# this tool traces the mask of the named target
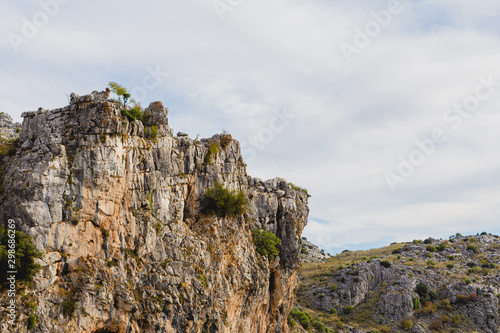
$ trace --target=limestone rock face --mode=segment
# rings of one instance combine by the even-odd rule
[[[0,112],[0,140],[10,140],[15,139],[19,136],[20,126],[22,126],[18,123],[13,123],[12,118],[7,114],[3,112]]]
[[[109,90],[81,96],[72,93],[70,105],[59,109],[24,113],[17,153],[2,159],[3,184],[0,188],[0,220],[14,219],[21,230],[32,237],[36,246],[46,254],[40,261],[43,269],[22,300],[18,294],[18,323],[14,331],[27,332],[27,317],[33,312],[37,317],[37,323],[31,332],[288,332],[287,317],[291,309],[301,246],[301,234],[308,217],[307,194],[278,179],[263,181],[247,176],[238,141],[223,134],[199,141],[184,135],[174,136],[167,119],[168,111],[160,102],[152,103],[145,111],[145,119],[132,121],[121,114],[121,106],[109,99]],[[216,182],[222,183],[227,189],[244,191],[249,199],[247,212],[241,217],[222,218],[200,214],[203,192]],[[282,240],[280,256],[273,260],[257,254],[252,238],[254,229],[267,229]],[[9,301],[5,292],[0,301],[3,312]],[[217,153],[209,152],[209,146],[219,146]],[[34,310],[27,305],[30,299],[36,303]],[[7,317],[2,315],[0,320],[3,324]],[[74,312],[67,307],[74,303]]]
[[[316,245],[308,241],[307,238],[303,237],[302,238],[301,259],[303,263],[318,263],[325,262],[329,257],[330,259],[330,255],[327,254]]]

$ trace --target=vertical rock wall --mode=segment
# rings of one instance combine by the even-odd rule
[[[121,105],[108,99],[109,90],[80,97],[72,93],[70,105],[60,109],[25,113],[16,154],[2,158],[2,186],[0,190],[0,220],[14,219],[21,230],[32,237],[36,246],[46,254],[40,262],[43,267],[32,288],[27,289],[24,298],[18,297],[19,306],[17,332],[27,332],[27,317],[34,312],[38,322],[31,332],[287,332],[287,315],[291,309],[301,242],[300,236],[308,215],[307,194],[293,189],[286,182],[276,179],[264,182],[247,176],[238,141],[226,135],[218,135],[200,141],[184,136],[175,137],[168,124],[168,110],[159,102],[152,103],[146,111],[147,119],[131,121],[121,114]],[[200,200],[205,190],[216,182],[223,183],[226,188],[245,191],[249,200],[248,210],[242,217],[222,218],[200,215]],[[267,229],[282,239],[280,256],[271,262],[256,253],[251,234],[254,229]],[[4,313],[8,299],[5,292],[0,300]],[[218,152],[208,152],[211,145],[219,146]],[[67,307],[74,303],[74,311]]]

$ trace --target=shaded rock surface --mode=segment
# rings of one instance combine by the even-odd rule
[[[43,267],[32,288],[28,288],[23,296],[17,295],[18,306],[16,332],[27,332],[27,317],[33,313],[38,318],[33,332],[288,332],[287,317],[290,310],[300,262],[301,234],[308,216],[307,195],[278,179],[265,181],[247,176],[238,141],[223,135],[197,141],[181,133],[174,137],[167,118],[168,111],[159,101],[150,105],[143,120],[132,121],[121,115],[121,106],[109,99],[109,90],[81,96],[72,93],[70,105],[63,108],[25,113],[16,153],[2,159],[2,184],[0,192],[0,220],[14,219],[20,230],[31,236],[36,246],[46,254],[39,262]],[[200,214],[202,194],[216,182],[222,183],[227,189],[244,191],[248,198],[248,211],[241,217],[221,218]],[[251,232],[256,229],[264,229],[273,233],[283,241],[279,257],[272,261],[256,253]],[[5,324],[9,298],[6,292],[1,295],[0,324]],[[219,147],[217,153],[209,152],[209,146],[215,144]]]

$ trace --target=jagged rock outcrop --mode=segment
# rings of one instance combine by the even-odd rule
[[[21,125],[18,123],[13,123],[12,118],[7,114],[3,112],[0,112],[0,140],[10,140],[18,138],[20,130],[21,130]]]
[[[302,238],[301,259],[303,263],[323,262],[329,258],[330,258],[330,255],[326,254],[324,250],[321,249],[316,245],[308,241],[307,238],[303,237]]]
[[[263,181],[247,176],[238,141],[225,134],[198,141],[183,135],[175,137],[167,119],[168,111],[160,102],[150,103],[142,120],[133,121],[122,115],[120,104],[110,100],[108,90],[83,96],[72,94],[70,105],[59,109],[25,113],[16,154],[3,157],[2,184],[0,195],[0,220],[14,219],[19,229],[32,237],[36,246],[46,254],[40,261],[42,270],[24,296],[18,295],[17,332],[27,332],[27,317],[34,312],[38,320],[32,332],[287,332],[287,316],[291,309],[301,246],[301,233],[308,219],[307,194],[278,179]],[[226,188],[244,191],[248,198],[248,210],[242,217],[222,218],[200,214],[202,193],[216,182],[222,183]],[[279,258],[272,260],[257,254],[252,238],[254,229],[264,229],[273,233],[282,240]],[[0,301],[4,315],[8,299],[4,292]],[[5,324],[6,316],[2,315],[0,322]]]

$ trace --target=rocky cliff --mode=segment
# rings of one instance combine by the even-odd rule
[[[265,181],[247,176],[238,141],[226,133],[197,141],[181,133],[175,136],[168,124],[168,110],[159,102],[151,103],[141,121],[123,115],[121,104],[109,99],[109,90],[82,96],[72,94],[70,105],[59,109],[24,113],[17,149],[3,156],[0,193],[0,218],[4,224],[11,218],[19,229],[29,235],[45,255],[39,261],[43,269],[25,291],[19,291],[16,296],[18,306],[16,323],[13,332],[28,332],[28,315],[37,316],[32,332],[288,332],[287,317],[291,309],[301,246],[301,233],[308,216],[307,195],[279,179]],[[248,208],[242,216],[224,218],[200,213],[204,191],[218,182],[228,189],[244,191],[248,199]],[[274,261],[257,254],[251,231],[264,228],[282,240],[279,256]],[[0,324],[5,325],[8,297],[5,291],[1,297],[2,310]]]

